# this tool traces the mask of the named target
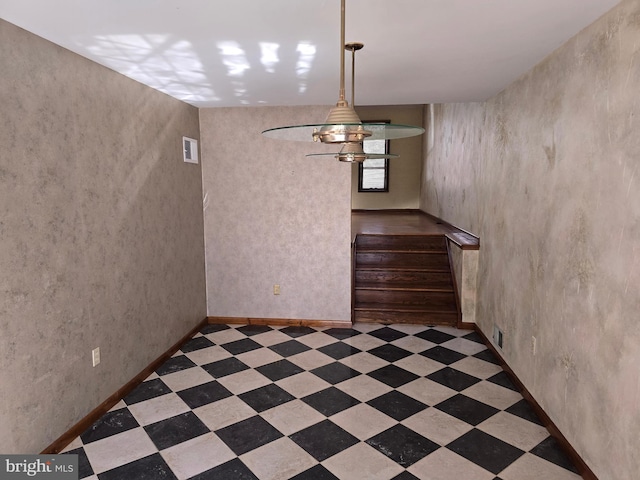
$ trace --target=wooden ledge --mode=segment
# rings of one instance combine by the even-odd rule
[[[476,235],[455,226],[431,214],[415,209],[405,210],[352,210],[352,245],[358,234],[379,235],[444,235],[451,243],[464,250],[480,250],[480,240]]]

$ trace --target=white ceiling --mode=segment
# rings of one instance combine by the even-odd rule
[[[0,17],[53,42],[159,90],[197,106],[284,105],[331,105],[338,99],[340,40],[340,0],[0,0]],[[619,0],[346,0],[346,41],[362,41],[366,47],[356,55],[356,104],[361,105],[417,104],[484,100],[497,93],[586,26],[617,4]],[[347,51],[347,94],[350,90],[350,55]]]

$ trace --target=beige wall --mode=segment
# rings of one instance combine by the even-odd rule
[[[200,109],[202,144],[208,315],[220,316],[350,321],[350,164],[341,163],[329,156],[307,158],[304,154],[325,151],[330,147],[310,142],[293,142],[263,137],[260,133],[263,129],[292,124],[322,122],[328,113],[328,107],[253,107]],[[281,295],[273,295],[273,284],[281,285]]]
[[[514,371],[601,480],[629,480],[638,478],[640,425],[640,331],[637,320],[640,307],[640,108],[640,0],[628,0],[579,34],[505,91],[485,103],[435,106],[420,207],[481,236],[477,321],[489,337],[494,322],[505,331],[504,356]],[[531,336],[537,337],[537,355],[531,353]]]
[[[390,141],[390,153],[399,155],[398,158],[389,159],[389,192],[358,192],[358,164],[352,164],[352,209],[419,209],[420,197],[420,180],[422,165],[422,149],[423,135]],[[421,126],[423,122],[422,113],[422,106],[409,105],[411,106],[364,106],[355,108],[363,121],[372,121],[387,120],[397,124]]]
[[[200,166],[183,164],[181,157],[181,136],[199,137],[198,110],[124,77],[0,20],[0,341],[0,453],[38,453],[178,340],[205,317],[204,257]],[[102,362],[93,369],[91,362],[91,349],[100,346]]]

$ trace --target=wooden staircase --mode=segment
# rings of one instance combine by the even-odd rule
[[[353,281],[354,285],[353,320],[361,322],[388,323],[410,323],[436,325],[456,325],[459,318],[459,310],[449,258],[446,238],[444,234],[422,235],[392,235],[358,234],[355,241]]]

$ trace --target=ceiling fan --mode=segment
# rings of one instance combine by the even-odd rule
[[[261,133],[268,137],[289,140],[322,142],[328,144],[342,144],[341,152],[320,155],[333,155],[339,160],[349,162],[360,162],[368,158],[390,158],[385,155],[374,157],[366,155],[382,155],[380,154],[366,154],[363,150],[363,141],[368,140],[387,140],[411,137],[424,133],[424,128],[413,126],[378,122],[370,123],[363,123],[353,108],[347,101],[345,95],[345,83],[344,52],[349,49],[352,53],[352,104],[354,99],[355,52],[364,46],[359,43],[345,44],[345,0],[341,0],[340,73],[339,99],[335,106],[331,108],[325,122],[321,124],[310,124],[283,126],[265,130]]]

